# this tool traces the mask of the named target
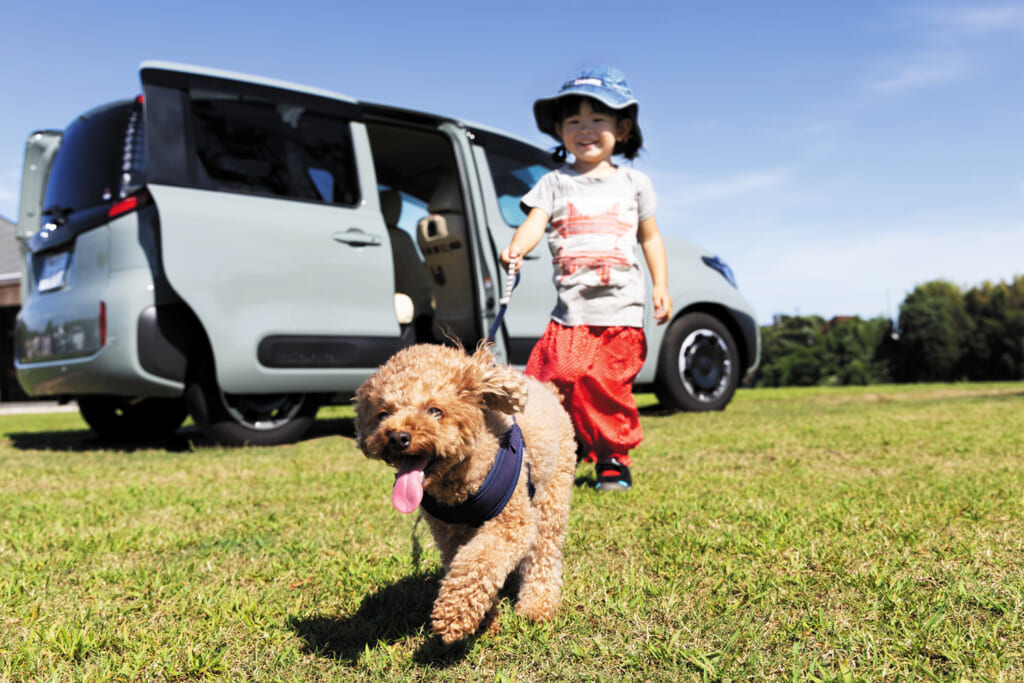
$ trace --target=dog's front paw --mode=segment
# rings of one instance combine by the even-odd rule
[[[451,590],[451,586],[443,586],[440,594],[434,604],[431,615],[432,629],[435,635],[439,636],[445,644],[451,644],[473,635],[478,631],[487,611],[487,606],[480,601],[472,599],[479,596],[467,595],[462,592]]]
[[[456,615],[450,618],[441,618],[436,615],[436,608],[435,613],[432,617],[432,629],[435,635],[441,638],[444,644],[451,645],[475,633],[479,624],[465,618],[465,615]]]
[[[466,558],[462,558],[462,564],[457,557],[450,572],[442,581],[438,596],[434,603],[431,614],[432,629],[447,645],[476,634],[489,611],[496,606],[496,598],[503,582],[491,580],[478,559],[466,562]],[[477,575],[467,575],[465,571],[466,565],[475,568]]]

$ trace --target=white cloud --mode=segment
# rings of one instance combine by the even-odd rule
[[[991,5],[989,6],[967,6],[952,8],[939,8],[923,11],[918,14],[927,22],[944,30],[974,36],[987,35],[998,32],[1007,32],[1024,31],[1024,7],[1017,5]]]
[[[943,85],[962,80],[985,67],[987,48],[999,35],[1024,33],[1024,5],[1018,4],[963,5],[959,6],[893,10],[893,14],[908,20],[902,27],[910,32],[910,37],[920,45],[931,47],[910,55],[904,61],[880,70],[884,74],[869,82],[869,90],[888,92]]]
[[[906,63],[899,65],[888,75],[876,79],[868,84],[871,90],[888,92],[941,85],[958,81],[970,73],[969,61],[964,53],[957,51],[935,51],[911,57]]]
[[[676,192],[676,197],[679,204],[686,205],[699,203],[720,201],[751,193],[777,188],[786,184],[790,174],[785,170],[765,171],[740,173],[724,179],[694,183],[680,183]]]

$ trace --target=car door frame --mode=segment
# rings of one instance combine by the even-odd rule
[[[400,347],[400,332],[393,305],[393,268],[389,243],[376,192],[372,156],[358,105],[352,100],[321,91],[228,72],[147,61],[140,71],[146,100],[148,185],[161,216],[160,258],[170,286],[195,314],[206,333],[213,356],[217,383],[226,393],[330,392],[357,382]],[[227,88],[266,97],[315,102],[348,120],[360,199],[354,207],[197,188],[193,176],[173,173],[197,164],[191,153],[184,89],[191,87]],[[304,234],[309,243],[282,234],[274,227],[286,225]],[[186,136],[185,145],[166,140],[176,128]],[[224,225],[243,224],[245,229],[229,235]]]
[[[520,265],[520,279],[511,297],[500,335],[508,363],[521,367],[525,365],[530,352],[543,333],[555,303],[555,293],[552,285],[553,269],[545,238],[540,245],[524,257]],[[509,244],[517,225],[508,225],[501,211],[486,151],[492,146],[498,153],[505,144],[512,150],[519,150],[532,156],[538,153],[536,146],[511,138],[498,132],[475,127],[473,153],[482,194],[488,241],[491,245],[490,259],[500,274],[500,291],[504,293],[508,278],[500,263],[500,251]]]

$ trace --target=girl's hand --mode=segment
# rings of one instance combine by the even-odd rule
[[[511,244],[501,251],[500,257],[502,264],[507,267],[511,263],[514,261],[519,261],[522,257],[521,253],[518,247],[512,244]]]
[[[654,308],[654,317],[658,325],[666,324],[671,318],[673,309],[673,303],[670,295],[669,295],[666,287],[654,287],[652,297]]]

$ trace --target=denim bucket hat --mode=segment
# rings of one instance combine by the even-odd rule
[[[624,74],[617,69],[607,66],[598,66],[585,69],[576,73],[562,85],[558,93],[550,97],[538,99],[534,104],[534,114],[538,128],[543,132],[557,139],[555,115],[557,100],[567,96],[585,96],[593,98],[614,110],[619,110],[632,106],[637,107],[638,103],[627,83]]]

